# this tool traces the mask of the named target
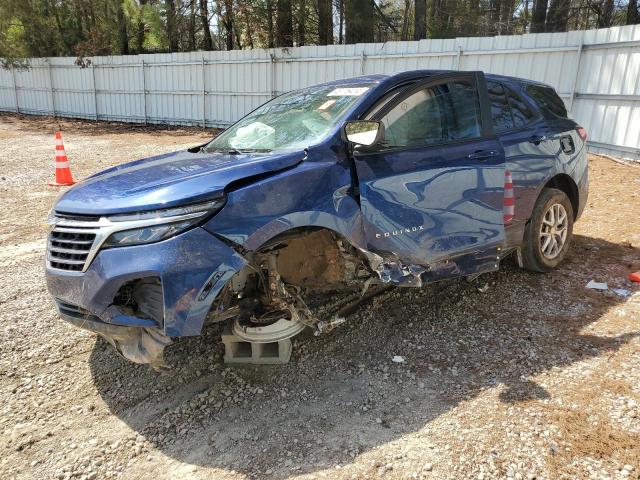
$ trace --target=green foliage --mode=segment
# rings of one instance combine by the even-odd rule
[[[20,58],[55,56],[77,56],[80,64],[86,64],[85,58],[97,55],[108,55],[232,48],[266,48],[282,45],[282,37],[293,38],[294,45],[334,43],[341,39],[349,42],[410,40],[416,37],[441,38],[525,33],[532,30],[532,17],[535,5],[542,5],[538,10],[539,15],[533,28],[538,31],[562,31],[568,29],[584,29],[640,22],[637,0],[593,0],[425,0],[341,0],[140,0],[0,0],[0,57],[3,65],[21,66]],[[278,26],[277,4],[288,10],[281,15],[291,15],[292,21]],[[417,1],[423,14],[416,18]]]

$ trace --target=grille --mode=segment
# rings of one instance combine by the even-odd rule
[[[80,221],[65,218],[59,222],[49,234],[47,259],[50,267],[56,269],[68,271],[83,271],[95,240],[98,228],[97,222],[91,221]]]

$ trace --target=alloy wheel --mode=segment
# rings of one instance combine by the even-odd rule
[[[543,256],[548,259],[553,259],[559,255],[563,248],[566,242],[568,230],[568,215],[566,210],[562,204],[557,203],[551,205],[545,213],[541,225],[539,237],[540,243],[540,249]]]

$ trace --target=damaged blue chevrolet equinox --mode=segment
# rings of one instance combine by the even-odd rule
[[[200,335],[205,322],[224,322],[243,332],[248,342],[281,341],[308,327],[321,331],[334,320],[315,317],[308,305],[310,295],[343,291],[363,292],[371,283],[416,287],[440,280],[495,271],[504,257],[514,253],[521,268],[544,273],[557,266],[567,254],[574,224],[586,204],[588,188],[585,130],[570,119],[564,104],[552,87],[532,81],[477,72],[413,71],[388,76],[374,75],[336,81],[283,94],[253,111],[206,144],[121,165],[91,176],[64,193],[51,210],[46,261],[46,282],[63,320],[104,336],[125,358],[157,367],[163,366],[163,349],[176,337]]]

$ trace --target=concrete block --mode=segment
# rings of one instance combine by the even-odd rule
[[[222,341],[225,347],[224,362],[228,364],[285,364],[289,362],[292,349],[292,343],[290,339],[267,343],[254,343],[243,340],[232,333],[230,327],[226,327],[222,335]]]

